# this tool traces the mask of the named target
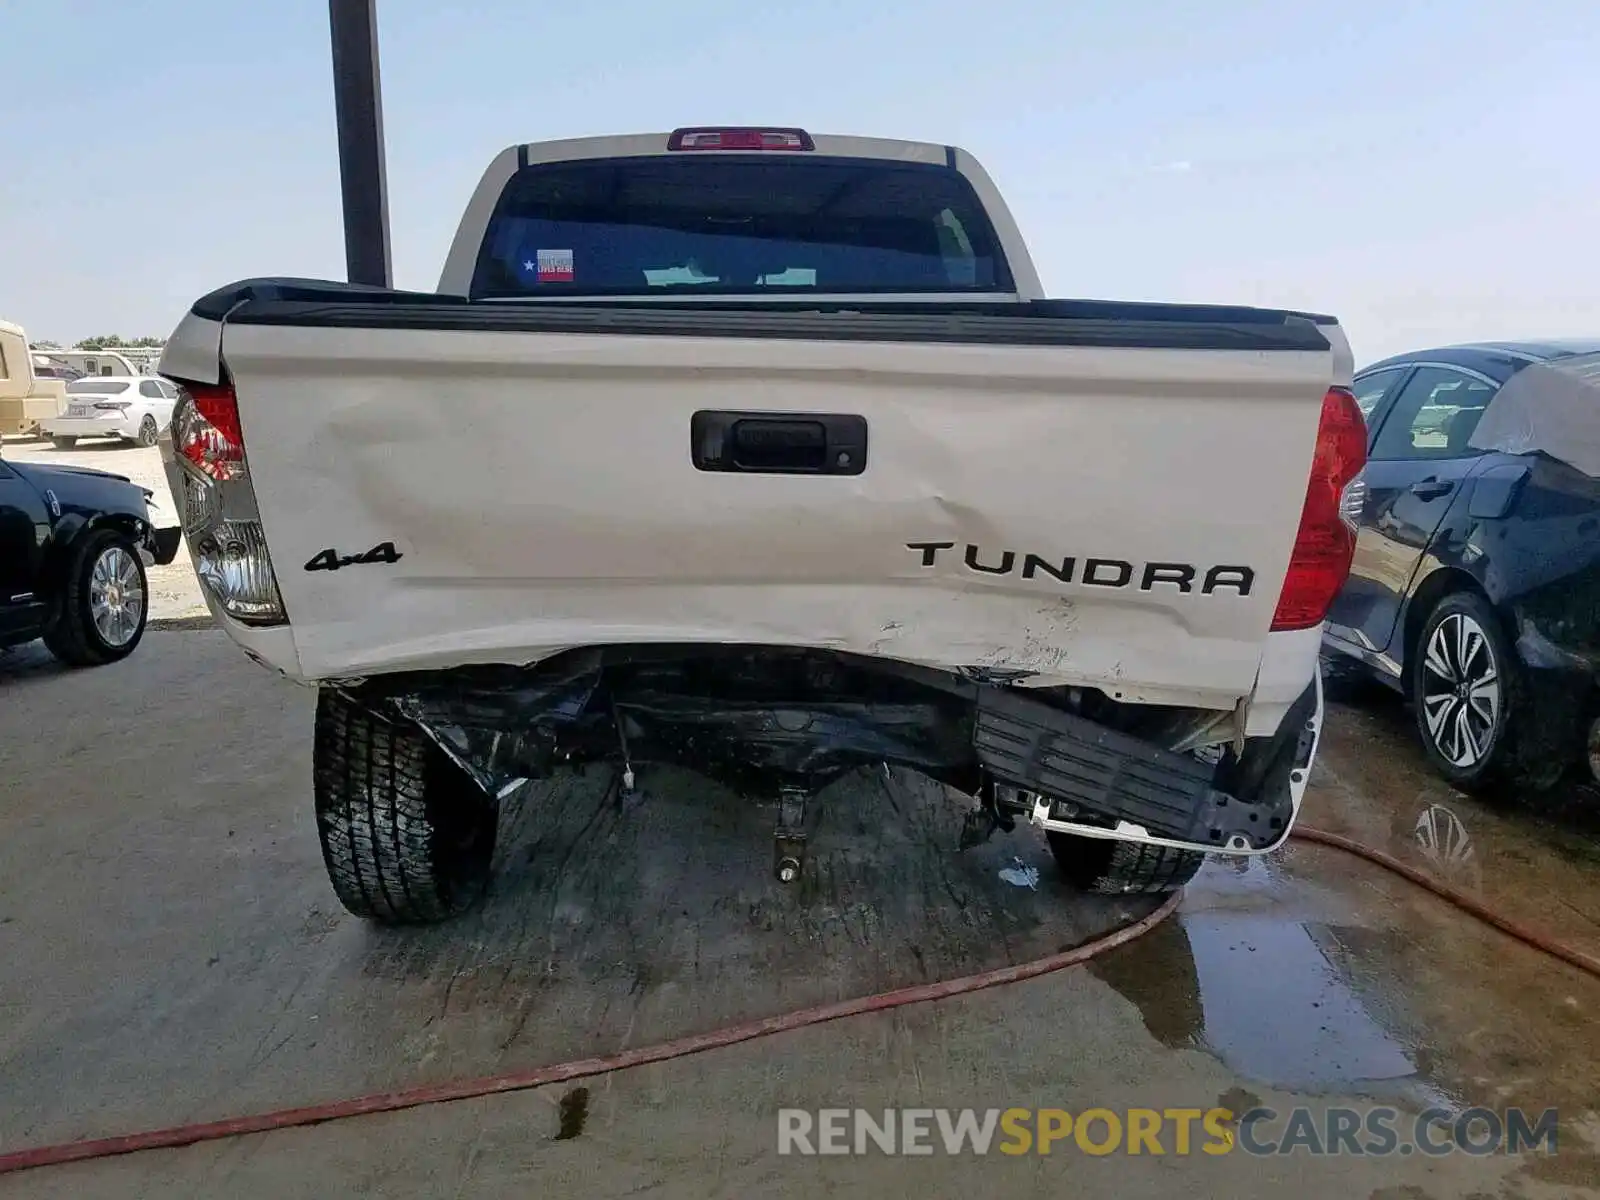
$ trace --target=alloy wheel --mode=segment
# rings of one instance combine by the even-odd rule
[[[1422,665],[1421,702],[1425,726],[1437,752],[1454,767],[1468,771],[1487,758],[1496,739],[1502,703],[1500,673],[1491,642],[1481,624],[1467,613],[1452,612],[1437,624],[1428,640]]]
[[[96,630],[105,645],[113,649],[120,649],[128,644],[139,630],[145,606],[145,590],[136,561],[123,546],[113,545],[106,548],[97,559],[91,572],[88,591],[90,613]]]

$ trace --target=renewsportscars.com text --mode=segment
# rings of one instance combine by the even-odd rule
[[[1514,1107],[1503,1112],[1482,1107],[1457,1111],[1435,1108],[1410,1114],[1392,1106],[1334,1107],[1319,1111],[1300,1106],[1283,1112],[1259,1106],[1238,1115],[1227,1108],[1031,1109],[783,1109],[778,1112],[777,1153],[808,1155],[956,1155],[1081,1153],[1091,1155],[1267,1155],[1441,1156],[1456,1153],[1483,1155],[1557,1150],[1557,1111],[1549,1108],[1535,1115]]]

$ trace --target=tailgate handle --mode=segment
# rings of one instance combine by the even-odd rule
[[[701,410],[691,417],[691,457],[696,468],[703,471],[768,474],[857,475],[866,468],[867,424],[863,417],[851,414],[758,412]]]

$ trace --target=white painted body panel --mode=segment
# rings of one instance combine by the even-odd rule
[[[274,664],[307,679],[538,659],[573,646],[606,642],[716,641],[821,646],[950,668],[979,666],[1035,672],[1035,684],[1090,684],[1124,700],[1229,707],[1256,687],[1272,613],[1294,537],[1322,398],[1335,368],[1331,354],[915,345],[549,334],[323,329],[241,325],[223,333],[265,531],[294,635],[295,662]],[[859,412],[871,426],[868,471],[857,477],[704,474],[689,463],[689,416],[699,408]],[[1095,587],[969,571],[958,555],[973,543],[997,566],[1002,550],[1061,557],[1246,565],[1257,573],[1249,596]],[[404,555],[400,562],[309,573],[302,566],[325,548],[356,554],[391,540]],[[954,542],[930,571],[907,542]]]

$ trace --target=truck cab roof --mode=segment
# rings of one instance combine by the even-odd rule
[[[801,295],[808,299],[875,294],[882,298],[1029,301],[1044,294],[1017,224],[992,180],[974,157],[957,147],[910,141],[822,134],[790,129],[739,127],[558,140],[508,146],[488,166],[463,216],[440,279],[439,293],[488,299],[705,300]]]

